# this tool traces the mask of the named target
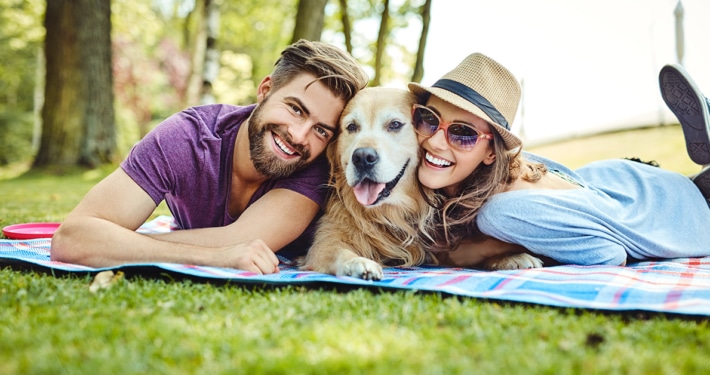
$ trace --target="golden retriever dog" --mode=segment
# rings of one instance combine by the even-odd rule
[[[328,146],[326,153],[331,166],[331,182],[333,190],[315,234],[314,243],[300,264],[302,269],[342,276],[351,276],[369,280],[380,280],[383,276],[383,265],[396,266],[415,266],[427,263],[436,264],[449,258],[435,255],[427,251],[427,243],[431,243],[432,220],[436,211],[428,202],[436,202],[434,191],[418,185],[417,172],[420,159],[418,139],[412,124],[411,109],[417,98],[407,91],[393,88],[372,87],[361,90],[346,106],[340,120],[338,138]],[[524,253],[486,259],[476,256],[474,266],[481,263],[485,269],[511,269],[541,267],[536,258]]]
[[[420,190],[417,179],[419,160],[419,148],[411,117],[411,109],[417,98],[407,91],[393,88],[372,87],[361,90],[347,105],[340,120],[339,136],[325,151],[330,162],[333,193],[328,202],[324,216],[320,219],[313,244],[306,256],[301,268],[318,272],[377,280],[383,277],[382,265],[411,266],[434,261],[432,255],[425,250],[425,240],[434,209],[427,203],[422,194],[434,194],[424,189]]]

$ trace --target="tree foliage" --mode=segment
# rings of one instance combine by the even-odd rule
[[[224,1],[221,7],[222,18],[221,39],[220,49],[224,55],[220,72],[219,87],[215,87],[215,91],[228,97],[233,96],[237,104],[243,104],[256,101],[255,90],[261,79],[270,73],[276,60],[279,56],[282,49],[290,42],[295,25],[294,16],[297,12],[298,0],[264,0],[260,1],[230,2]],[[238,93],[231,93],[224,91],[234,85],[245,91]],[[221,79],[233,77],[236,81],[228,82]]]
[[[35,84],[38,80],[36,76],[41,75],[42,45],[45,34],[41,19],[44,12],[44,0],[0,0],[0,60],[0,166],[10,163],[26,160],[32,156],[33,149],[32,145],[34,123],[39,124],[39,120],[34,118],[40,104],[35,102]]]
[[[211,86],[216,101],[237,104],[247,104],[255,101],[255,88],[263,77],[269,74],[282,49],[295,38],[318,39],[314,36],[304,36],[297,25],[299,6],[314,3],[324,17],[320,39],[341,46],[352,54],[369,72],[374,82],[386,85],[403,83],[421,78],[421,65],[427,19],[424,10],[430,8],[430,0],[387,0],[388,11],[383,13],[385,2],[381,0],[276,0],[241,1],[209,0],[219,7],[220,20],[213,47],[217,49],[219,70]],[[187,106],[200,104],[199,97],[193,87],[203,87],[204,49],[199,50],[198,45],[207,41],[200,32],[204,27],[205,14],[200,7],[206,0],[111,0],[111,35],[117,128],[121,154],[161,120]],[[0,0],[0,119],[0,144],[11,138],[23,140],[10,142],[30,151],[32,119],[31,113],[40,101],[35,99],[35,86],[44,84],[37,74],[42,69],[41,56],[45,32],[42,23],[47,2],[52,0]],[[318,24],[312,14],[304,18],[306,24]],[[13,127],[21,130],[11,137]],[[5,160],[0,149],[0,164]]]
[[[45,34],[41,19],[44,12],[44,0],[0,0],[0,70],[0,110],[10,108],[17,110],[31,111],[33,107],[33,90],[36,72],[38,51],[41,49]]]
[[[139,2],[132,0],[112,0],[112,41],[114,53],[114,80],[120,124],[119,129],[125,134],[131,133],[130,128],[134,126],[138,134],[123,142],[130,145],[149,131],[154,121],[166,117],[185,106],[187,101],[188,82],[191,68],[189,48],[191,35],[185,33],[186,17],[179,17],[181,10],[179,3],[168,9],[157,7],[149,2]],[[141,27],[136,27],[135,20],[141,20]]]
[[[422,10],[425,0],[339,0],[336,4],[333,0],[326,9],[326,20],[323,41],[344,45],[352,44],[350,52],[368,71],[372,79],[370,85],[403,85],[413,77],[417,53],[416,46],[420,36],[422,21]]]

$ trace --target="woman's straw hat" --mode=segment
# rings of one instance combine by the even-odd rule
[[[470,55],[455,68],[440,79],[431,87],[425,87],[416,83],[409,83],[408,89],[420,98],[427,93],[434,95],[441,99],[485,119],[502,136],[508,151],[522,146],[521,140],[510,132],[511,127],[520,101],[521,91],[518,81],[506,68],[490,58],[480,53],[475,53]]]

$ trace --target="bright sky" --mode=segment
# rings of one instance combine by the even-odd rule
[[[524,100],[513,126],[518,135],[522,126],[527,145],[546,140],[586,134],[615,128],[653,123],[676,123],[676,118],[665,107],[659,93],[658,72],[663,65],[677,62],[674,12],[678,0],[434,0],[432,7],[432,16],[425,59],[423,84],[429,85],[454,67],[470,53],[482,52],[504,65],[523,82]],[[710,96],[710,0],[682,0],[684,33],[684,65],[701,88]]]

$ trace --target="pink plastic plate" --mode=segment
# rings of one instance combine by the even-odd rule
[[[61,223],[45,222],[43,223],[30,223],[10,225],[5,227],[2,229],[4,236],[10,239],[20,239],[18,240],[26,239],[51,238]]]

